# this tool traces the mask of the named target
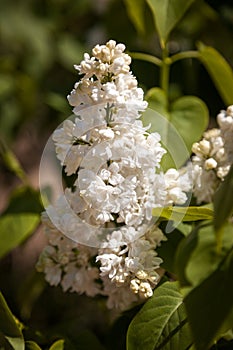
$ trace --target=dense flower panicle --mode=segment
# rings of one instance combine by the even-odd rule
[[[219,185],[228,173],[231,165],[233,162],[233,106],[229,106],[226,111],[222,110],[217,117],[219,128],[210,129],[203,134],[203,139],[199,142],[194,143],[192,149],[194,155],[192,158],[193,180],[193,191],[198,203],[205,202],[211,202],[214,194]]]
[[[159,133],[149,133],[138,118],[148,105],[143,99],[143,91],[137,87],[137,81],[130,71],[131,57],[124,53],[125,46],[112,40],[105,45],[96,45],[92,52],[93,58],[86,54],[80,65],[75,66],[82,77],[68,97],[69,102],[74,108],[75,118],[66,120],[53,134],[57,157],[60,161],[67,175],[75,177],[71,187],[66,188],[54,205],[50,205],[43,216],[43,220],[48,236],[48,245],[43,251],[38,264],[38,269],[45,272],[47,282],[53,285],[61,285],[64,291],[68,290],[93,296],[97,294],[106,295],[108,307],[127,308],[133,303],[151,296],[156,285],[160,281],[159,267],[162,261],[155,250],[165,238],[161,230],[152,222],[152,208],[186,203],[187,197],[186,192],[191,190],[190,179],[187,173],[183,173],[171,168],[164,174],[160,168],[161,159],[166,152],[161,145]]]
[[[75,84],[74,88],[68,96],[68,100],[73,109],[74,113],[78,115],[82,108],[97,104],[106,103],[114,103],[116,109],[119,108],[126,108],[129,113],[129,109],[134,118],[139,118],[139,112],[146,110],[147,102],[143,100],[143,93],[142,89],[137,87],[137,81],[130,71],[131,57],[127,54],[124,53],[125,45],[119,44],[112,40],[111,40],[105,45],[96,45],[92,51],[93,56],[91,57],[86,53],[83,60],[80,65],[75,65],[75,67],[78,71],[83,76],[81,80]]]

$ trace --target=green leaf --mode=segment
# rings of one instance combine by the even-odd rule
[[[5,338],[14,350],[24,350],[24,341],[22,333],[19,327],[15,318],[12,314],[2,294],[0,292],[0,332]],[[0,348],[2,344],[0,339]]]
[[[4,141],[0,138],[0,153],[5,164],[7,168],[15,174],[21,181],[25,183],[27,182],[27,178],[25,173],[19,162],[17,158],[14,154],[7,146]]]
[[[43,210],[43,206],[41,201],[40,192],[30,187],[26,186],[22,186],[15,189],[12,193],[7,207],[2,215],[10,214],[15,213],[36,213],[40,214]]]
[[[162,242],[162,243],[156,250],[160,258],[161,257],[163,261],[162,265],[160,266],[171,273],[175,273],[175,254],[178,246],[180,242],[183,238],[184,237],[182,233],[178,230],[174,229],[174,230],[166,235],[167,239],[166,241]]]
[[[192,343],[191,336],[182,300],[182,296],[179,291],[177,282],[166,282],[156,289],[151,299],[149,299],[132,321],[129,327],[127,337],[127,350],[162,350],[175,349],[184,350],[188,348]]]
[[[198,46],[199,54],[199,58],[200,60],[207,70],[213,81],[218,91],[226,105],[229,105],[233,103],[233,71],[231,67],[220,53],[213,48],[200,43]]]
[[[180,207],[175,206],[160,208],[155,208],[151,211],[153,216],[158,216],[162,219],[174,221],[194,221],[205,220],[209,220],[213,219],[213,210],[209,208],[200,206]]]
[[[157,88],[152,90],[148,95],[149,108],[143,113],[142,118],[144,124],[146,125],[151,124],[150,132],[158,132],[161,136],[161,140],[163,145],[167,150],[168,153],[162,158],[162,168],[166,170],[171,167],[180,168],[189,157],[191,153],[192,144],[201,138],[203,132],[206,128],[208,123],[208,111],[204,102],[198,98],[193,96],[189,96],[181,97],[171,104],[169,113],[166,108],[166,99],[163,91]]]
[[[197,350],[206,350],[211,346],[218,337],[223,325],[231,315],[233,307],[233,297],[232,299],[233,291],[233,248],[228,254],[227,254],[213,273],[189,293],[184,300],[191,328],[194,338],[195,345]]]
[[[197,237],[198,242],[190,257],[186,267],[186,274],[188,279],[191,283],[193,287],[197,286],[215,270],[222,260],[227,253],[232,249],[233,245],[233,224],[229,224],[224,227],[223,232],[222,243],[222,247],[221,252],[217,250],[216,238],[213,226],[212,225],[201,227],[198,232]],[[186,255],[185,251],[183,255]]]
[[[40,216],[37,214],[31,214],[25,213],[27,214],[11,214],[5,215],[0,218],[0,258],[7,254],[11,250],[17,246],[30,236],[37,226],[40,220]]]
[[[61,340],[58,340],[54,343],[52,345],[49,349],[50,350],[61,350],[65,349],[64,345],[65,343],[64,339],[59,339]]]
[[[73,65],[78,63],[79,62],[83,59],[84,48],[80,42],[74,37],[70,33],[65,35],[63,31],[63,35],[59,35],[59,39],[57,43],[58,49],[58,57],[61,62],[64,66],[66,68],[73,71]]]
[[[176,25],[177,24],[194,1],[195,0],[147,0],[153,14],[154,20],[158,31],[159,37],[160,35],[161,46],[164,47],[168,39],[169,34]]]
[[[35,342],[31,341],[26,341],[25,344],[25,350],[42,350]]]
[[[182,240],[176,251],[175,256],[175,272],[178,278],[179,282],[182,287],[186,286],[190,286],[190,282],[187,277],[186,272],[186,268],[192,254],[197,245],[198,241],[198,227],[197,227],[192,230],[192,231],[187,237]]]
[[[140,34],[143,34],[145,30],[144,25],[144,18],[145,4],[145,0],[136,0],[138,1],[132,0],[124,0],[126,7],[128,15],[131,20],[135,26],[137,30]]]
[[[87,350],[91,349],[100,350],[104,350],[104,348],[94,333],[89,330],[85,330],[81,332],[76,339],[75,346],[76,344],[77,349]]]
[[[233,166],[231,166],[231,168],[228,174],[225,178],[221,185],[219,187],[214,196],[214,201],[213,199],[214,207],[214,225],[216,232],[225,224],[227,219],[229,218],[233,211],[233,202],[232,198],[233,188]]]

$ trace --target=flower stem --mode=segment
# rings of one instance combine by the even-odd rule
[[[158,57],[148,54],[137,52],[129,52],[130,56],[134,59],[143,60],[154,64],[160,67],[162,66],[162,61]]]
[[[165,95],[168,102],[169,83],[170,64],[170,59],[168,56],[168,51],[166,47],[165,46],[162,52],[162,62],[160,74],[160,86],[163,90],[165,93]]]
[[[199,58],[200,56],[199,52],[197,51],[192,50],[190,51],[181,52],[176,54],[175,54],[169,58],[170,62],[170,64],[171,64],[182,59],[193,58]]]

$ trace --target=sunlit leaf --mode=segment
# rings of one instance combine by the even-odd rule
[[[206,46],[201,43],[198,45],[199,55],[200,60],[203,64],[207,70],[213,81],[218,91],[226,105],[229,105],[233,103],[233,71],[231,67],[220,53],[212,47]]]
[[[233,297],[232,299],[233,291],[233,248],[226,255],[214,272],[210,275],[199,285],[188,294],[184,300],[190,324],[194,338],[195,345],[197,350],[204,350],[208,349],[218,337],[218,333],[221,329],[222,325],[226,322],[228,317],[231,315],[233,307]]]
[[[179,291],[178,286],[176,282],[166,282],[156,289],[151,299],[149,299],[132,321],[129,327],[127,337],[127,350],[163,350],[174,349],[185,350],[192,344],[192,340],[182,300],[182,296]]]
[[[149,107],[143,114],[142,119],[145,125],[151,124],[150,132],[158,132],[161,136],[162,144],[167,149],[167,153],[162,160],[162,167],[164,171],[171,167],[180,168],[189,157],[191,152],[192,144],[201,138],[203,132],[206,128],[208,123],[208,111],[204,102],[198,98],[193,96],[186,96],[180,98],[171,104],[169,112],[167,111],[165,95],[162,90],[157,88],[150,92],[147,99],[149,103]]]
[[[58,340],[54,343],[52,345],[49,349],[50,350],[61,350],[65,349],[64,344],[65,343],[64,339],[59,339],[61,340]]]
[[[26,341],[25,344],[25,350],[42,350],[40,346],[39,348],[39,345],[32,341]]]
[[[183,16],[187,10],[195,0],[147,0],[147,4],[148,3],[152,11],[154,18],[155,24],[157,28],[159,34],[162,47],[164,47],[170,33]]]
[[[14,350],[24,350],[24,341],[22,333],[19,327],[15,318],[12,314],[4,298],[0,292],[0,333],[2,333],[5,338]],[[0,349],[1,347],[1,339],[0,341]]]
[[[194,221],[205,220],[209,220],[213,219],[213,211],[212,209],[200,206],[180,207],[174,206],[169,207],[159,208],[155,208],[151,211],[153,216],[158,216],[162,219],[164,219],[174,221]]]
[[[37,226],[40,220],[40,216],[37,214],[9,214],[1,217],[0,220],[0,257],[4,256],[11,250],[17,246],[30,236]]]
[[[138,1],[132,0],[124,0],[128,14],[128,15],[132,21],[139,33],[144,33],[144,16],[145,4],[145,0],[136,0]]]

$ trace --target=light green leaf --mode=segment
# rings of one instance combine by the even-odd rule
[[[14,350],[24,350],[24,341],[22,333],[19,327],[15,318],[12,314],[4,298],[0,292],[0,333],[2,333],[5,338]],[[1,346],[1,340],[0,342],[0,348]]]
[[[208,114],[209,116],[208,110],[204,102],[198,98],[194,96],[185,96],[176,100],[171,106],[171,121],[174,126],[179,132],[185,143],[188,150],[191,151],[192,145],[194,141],[199,140],[207,126],[208,126]]]
[[[151,299],[149,299],[132,321],[129,327],[127,337],[127,350],[164,350],[173,349],[186,350],[192,343],[191,336],[182,300],[182,296],[179,291],[178,286],[176,282],[166,282],[156,289]]]
[[[174,221],[192,221],[205,220],[209,220],[213,219],[213,210],[209,208],[200,206],[181,207],[171,206],[172,207],[159,208],[155,208],[151,211],[153,216],[158,216],[162,219],[164,219]]]
[[[41,217],[37,214],[31,214],[25,213],[27,214],[11,214],[5,215],[0,218],[0,257],[1,257],[8,253],[12,249],[19,245],[21,243],[27,238],[28,238],[38,225]]]
[[[26,341],[25,344],[25,350],[42,350],[41,347],[37,346],[39,345],[32,341]]]
[[[213,81],[218,91],[226,105],[229,105],[233,103],[233,70],[222,55],[217,51],[213,48],[200,43],[198,46],[199,54],[199,58],[200,60],[207,70]]]
[[[139,33],[143,34],[145,29],[144,28],[144,22],[145,4],[145,0],[136,0],[138,1],[132,0],[124,0],[129,18],[130,18],[135,26]]]
[[[64,339],[59,339],[61,340],[58,340],[54,343],[52,345],[49,349],[50,350],[62,350],[64,349],[64,345],[65,343]]]
[[[194,338],[195,345],[197,350],[205,350],[209,348],[219,336],[222,327],[232,315],[233,303],[232,295],[233,295],[233,248],[231,251],[227,253],[215,271],[211,274],[199,285],[188,294],[184,300],[190,324]]]
[[[162,48],[165,46],[167,40],[170,33],[183,16],[187,10],[195,0],[147,0],[147,4],[148,3],[152,11],[154,18],[155,24],[157,28],[160,38]]]
[[[167,110],[165,96],[162,90],[157,88],[150,92],[147,99],[149,103],[149,108],[143,113],[142,118],[144,124],[146,125],[151,124],[150,132],[158,132],[161,136],[162,145],[167,149],[168,153],[162,158],[162,167],[164,171],[171,167],[180,168],[189,157],[191,152],[192,144],[201,138],[203,132],[206,128],[208,123],[208,111],[204,102],[198,98],[193,96],[186,96],[180,98],[171,104],[169,113]]]

